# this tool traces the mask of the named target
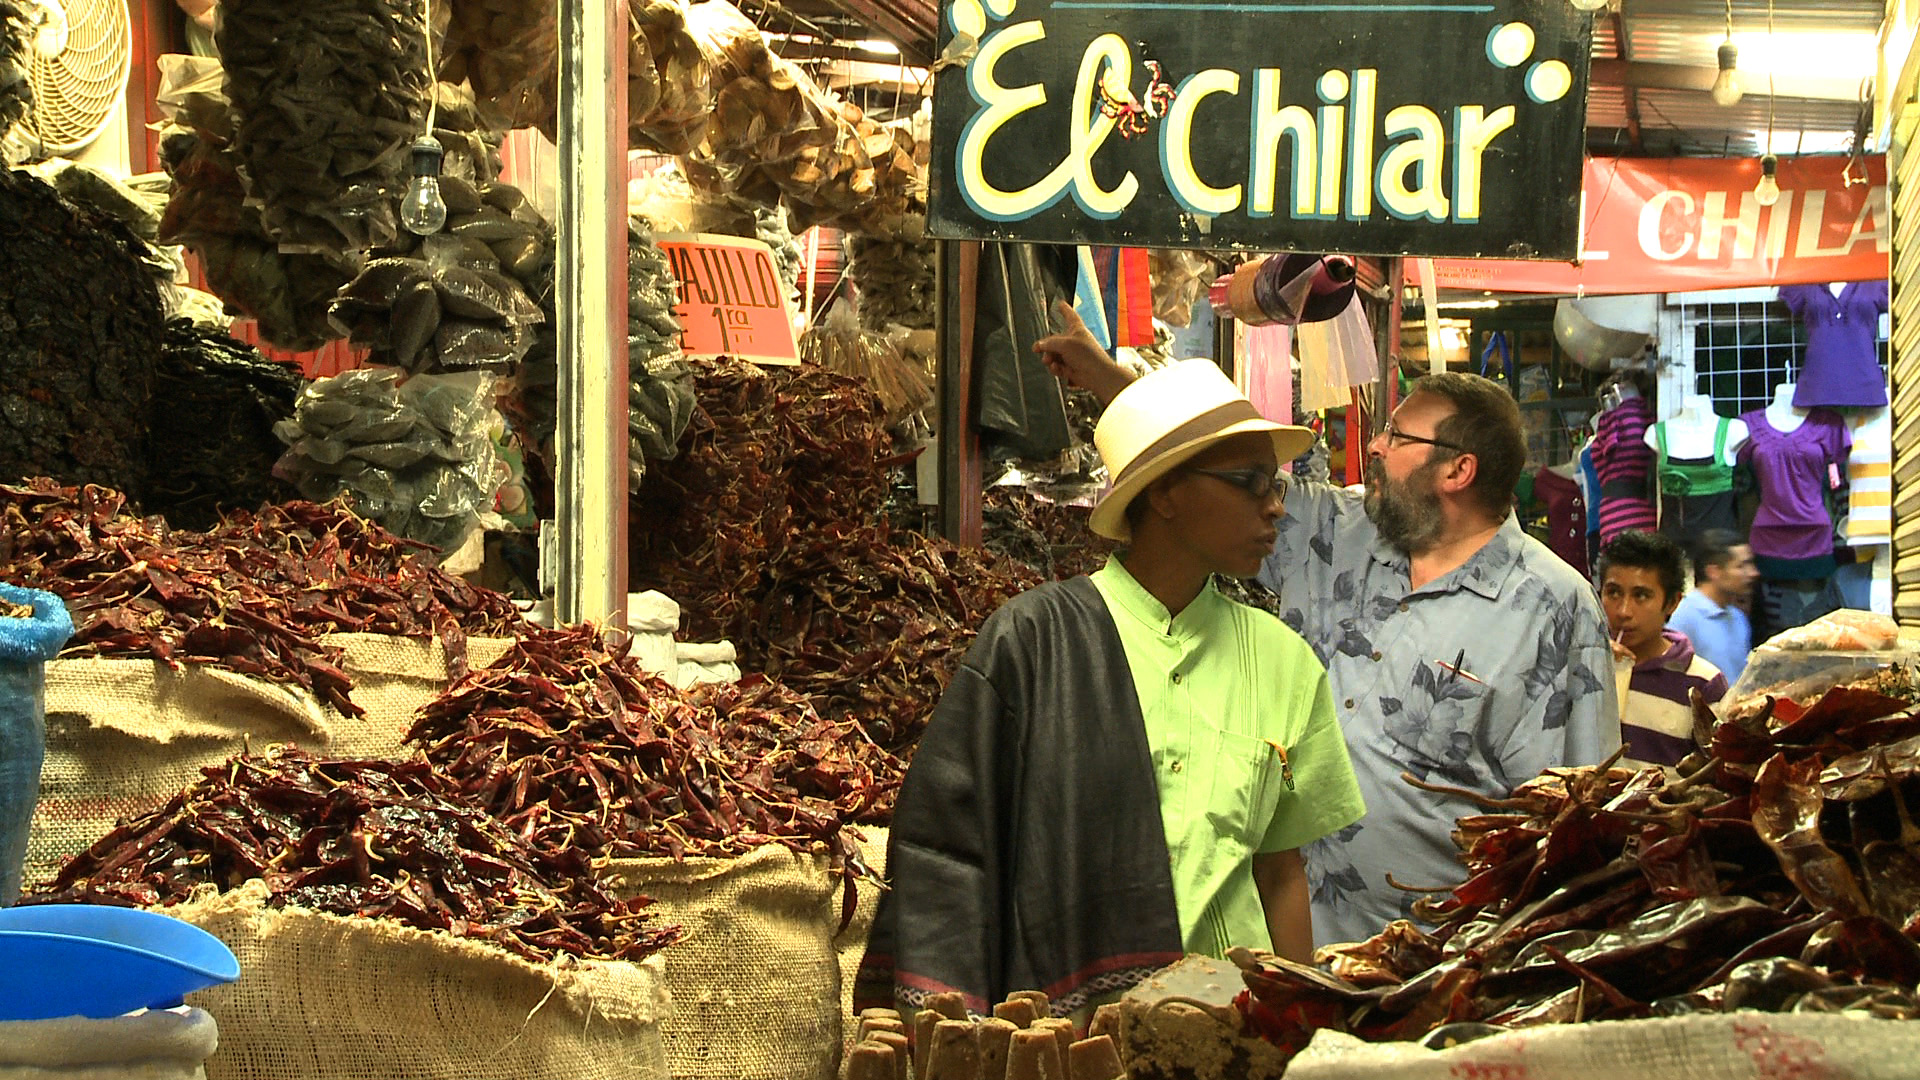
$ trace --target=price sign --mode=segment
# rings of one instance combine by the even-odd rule
[[[678,301],[675,311],[683,327],[682,348],[689,358],[712,358],[725,355],[763,364],[798,364],[800,355],[784,290],[768,246],[759,240],[712,234],[660,234],[655,239],[671,263],[678,285]]]

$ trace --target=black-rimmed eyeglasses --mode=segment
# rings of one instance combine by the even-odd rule
[[[1439,439],[1408,434],[1400,431],[1389,422],[1386,431],[1389,446],[1397,444],[1421,444],[1441,447],[1460,453],[1472,453],[1467,448],[1455,443]]]
[[[1286,474],[1269,472],[1258,469],[1223,470],[1194,467],[1185,467],[1183,471],[1206,475],[1218,479],[1242,490],[1257,499],[1264,499],[1271,495],[1276,495],[1284,502],[1290,479]]]

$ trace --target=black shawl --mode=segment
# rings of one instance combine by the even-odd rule
[[[917,750],[900,795],[889,842],[887,869],[892,888],[882,896],[856,986],[855,1007],[919,1007],[932,992],[962,991],[972,1011],[983,1014],[1014,990],[1039,989],[1049,995],[1055,1016],[1077,1013],[1093,998],[1109,998],[1183,955],[1155,777],[1137,695],[1114,620],[1090,578],[1043,585],[1015,598],[988,619],[951,681]]]

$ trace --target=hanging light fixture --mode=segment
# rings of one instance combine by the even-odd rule
[[[1740,102],[1743,92],[1736,74],[1738,50],[1732,39],[1732,27],[1733,23],[1732,0],[1725,0],[1725,37],[1717,52],[1718,73],[1711,87],[1710,94],[1715,103],[1724,107],[1732,106]]]
[[[433,61],[432,24],[430,0],[424,0],[423,5],[429,100],[425,131],[410,147],[410,179],[400,207],[400,223],[410,232],[423,236],[439,232],[447,222],[447,208],[438,183],[444,157],[443,147],[432,134],[437,117],[437,75]]]
[[[1761,177],[1754,189],[1755,198],[1760,206],[1769,207],[1776,204],[1781,194],[1777,181],[1778,160],[1776,155],[1768,153],[1761,157]]]
[[[1599,11],[1609,6],[1609,0],[1570,0],[1571,5],[1577,10],[1586,11]]]
[[[1775,99],[1771,68],[1768,75],[1768,116],[1766,140],[1761,159],[1761,176],[1754,189],[1755,200],[1763,207],[1771,207],[1777,203],[1781,195],[1777,180],[1778,158],[1773,152],[1774,107]],[[1772,50],[1773,24],[1773,0],[1768,0],[1768,32],[1769,54]]]

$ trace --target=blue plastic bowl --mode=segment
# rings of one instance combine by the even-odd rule
[[[111,1018],[140,1009],[170,1008],[181,1004],[185,994],[238,979],[240,967],[233,953],[219,939],[184,921],[146,910],[90,905],[38,905],[0,909],[0,992],[0,1021],[47,1019],[63,1017]]]

